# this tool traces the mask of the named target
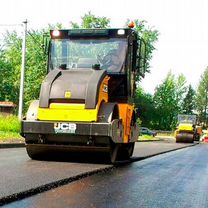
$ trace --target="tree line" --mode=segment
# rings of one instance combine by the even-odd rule
[[[139,118],[138,122],[143,126],[147,126],[154,129],[167,130],[174,130],[177,124],[178,114],[193,114],[197,115],[197,123],[207,128],[208,120],[208,116],[207,112],[208,104],[208,66],[201,76],[198,87],[195,91],[190,83],[188,86],[185,76],[182,74],[176,77],[175,75],[169,72],[164,80],[157,86],[153,95],[145,92],[140,86],[137,90],[136,100],[135,104],[137,108],[137,113]]]
[[[177,115],[180,113],[190,114],[197,113],[199,116],[199,121],[207,125],[207,103],[208,99],[207,95],[208,89],[208,70],[207,68],[201,78],[201,80],[196,93],[191,85],[187,86],[185,77],[181,75],[177,77],[171,73],[169,73],[162,83],[157,87],[153,95],[147,93],[139,86],[136,93],[135,104],[137,109],[137,113],[139,117],[139,122],[141,125],[156,129],[164,129],[166,130],[175,128],[177,120]],[[24,113],[28,107],[31,100],[38,99],[41,84],[47,72],[47,55],[44,49],[44,37],[48,35],[50,29],[58,28],[59,30],[64,26],[58,23],[55,25],[50,25],[46,28],[38,30],[29,30],[27,36],[26,64],[24,92]],[[18,105],[21,64],[21,53],[22,41],[20,36],[14,31],[12,32],[7,32],[4,36],[3,44],[0,47],[0,101],[11,101]],[[136,30],[146,43],[147,60],[146,69],[146,73],[150,72],[150,63],[154,49],[155,49],[154,44],[158,40],[159,32],[152,27],[148,26],[146,21],[140,21],[136,19],[134,21]],[[106,17],[98,17],[89,12],[81,17],[81,23],[71,22],[69,24],[69,28],[110,28],[110,19]],[[126,27],[129,22],[127,19],[123,26]],[[138,80],[138,87],[139,85],[139,78]]]

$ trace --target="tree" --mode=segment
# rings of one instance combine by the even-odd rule
[[[153,127],[153,123],[152,122],[154,119],[155,113],[155,109],[153,100],[153,96],[151,94],[145,93],[143,89],[139,87],[136,91],[135,102],[135,106],[137,110],[137,117],[139,117],[141,121],[141,125],[144,126],[152,128]]]
[[[168,130],[169,130],[171,125],[173,121],[173,116],[174,118],[175,114],[174,112],[176,107],[175,94],[175,90],[174,75],[173,75],[170,73],[169,72],[167,76],[165,79],[162,84],[159,85],[156,89],[154,96],[154,102],[156,107],[157,113],[157,121],[155,121],[155,125],[157,129]]]
[[[11,100],[11,96],[13,92],[13,81],[12,79],[13,69],[10,63],[6,60],[5,55],[5,53],[3,49],[0,54],[0,75],[1,73],[0,80],[0,100],[7,101]]]
[[[207,118],[208,96],[208,67],[207,67],[204,72],[201,76],[201,77],[197,91],[196,96],[196,108],[198,112],[199,117],[199,121],[204,123],[205,126],[207,126]]]
[[[196,104],[195,106],[195,92],[191,85],[189,85],[187,94],[186,95],[183,101],[182,106],[182,113],[185,114],[192,114],[195,112],[193,112],[195,108]]]
[[[2,59],[0,59],[4,61],[4,76],[2,76],[2,86],[4,89],[3,93],[6,93],[3,99],[1,100],[7,100],[12,101],[16,104],[18,102],[19,88],[20,73],[21,67],[21,40],[18,36],[16,32],[10,32],[12,33],[7,32],[5,35],[4,42],[4,53],[0,55],[2,55]]]
[[[46,62],[47,58],[42,47],[43,36],[44,32],[43,30],[39,31],[35,31],[31,30],[32,31],[28,31],[27,42],[27,52],[25,78],[24,94],[25,94],[24,98],[25,104],[25,109],[27,109],[30,101],[38,98],[39,94],[40,86],[44,76],[46,73],[46,69],[47,65]],[[18,105],[19,93],[20,80],[21,62],[21,53],[22,41],[20,37],[18,36],[16,32],[12,32],[6,34],[4,42],[5,40],[6,45],[2,59],[4,60],[4,74],[8,74],[1,78],[3,79],[1,83],[4,83],[4,87],[8,90],[1,91],[7,94],[1,100],[8,100],[12,101]]]
[[[42,42],[43,42],[43,35],[45,34],[45,30],[39,30],[41,31],[35,30],[31,30],[28,32],[27,47],[27,60],[26,64],[25,85],[25,102],[26,110],[31,100],[38,99],[39,95],[41,84],[47,71],[47,55],[48,54],[44,53]]]
[[[105,17],[97,17],[90,12],[89,12],[82,17],[81,18],[82,22],[81,20],[81,25],[78,25],[80,24],[74,22],[70,22],[70,23],[73,29],[74,28],[106,28],[110,27],[110,19]]]
[[[184,75],[182,74],[180,74],[175,80],[175,94],[176,102],[178,107],[178,111],[182,111],[182,104],[185,97],[186,91],[187,93],[186,79]]]
[[[159,33],[157,29],[151,28],[147,26],[147,22],[144,20],[140,21],[137,19],[136,18],[133,22],[135,23],[135,29],[138,33],[139,37],[144,40],[145,44],[146,62],[145,72],[150,72],[149,67],[150,69],[150,62],[152,58],[153,52],[155,50],[155,46],[154,46],[158,39]],[[130,21],[129,18],[126,22],[125,27],[127,27]],[[137,77],[137,80],[140,80],[141,78],[142,77]]]
[[[179,75],[176,79],[175,77],[170,71],[162,84],[157,87],[154,96],[154,100],[156,111],[157,114],[155,118],[156,118],[154,122],[155,128],[165,130],[170,130],[175,128],[177,121],[177,117],[181,112],[181,104],[184,98],[184,95],[186,91],[186,87],[185,85],[186,83],[185,78],[183,75]]]

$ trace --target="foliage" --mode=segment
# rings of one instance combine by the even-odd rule
[[[154,121],[154,125],[156,129],[166,130],[170,130],[175,128],[177,121],[177,115],[181,113],[182,109],[181,104],[183,101],[186,90],[185,84],[186,84],[185,78],[183,75],[179,75],[176,79],[174,75],[169,72],[163,83],[159,85],[156,89],[154,96],[154,100],[156,112],[155,120]]]
[[[194,114],[195,104],[195,90],[191,87],[193,86],[189,85],[187,94],[186,95],[183,101],[182,106],[182,113],[185,114]]]
[[[182,111],[182,104],[185,97],[186,91],[187,93],[186,79],[184,75],[182,74],[181,74],[176,78],[175,83],[175,96],[178,109],[178,111]]]
[[[155,115],[155,110],[154,105],[153,98],[151,94],[145,93],[143,89],[139,87],[136,91],[135,104],[136,110],[137,108],[137,117],[141,118],[140,119],[140,125],[150,127],[150,128],[153,127],[152,121]]]
[[[175,115],[174,111],[176,107],[175,94],[175,90],[174,75],[173,75],[170,73],[169,73],[163,83],[156,88],[156,91],[154,95],[154,99],[157,115],[158,120],[156,121],[155,122],[156,129],[160,128],[162,130],[169,130],[173,120],[173,118]]]
[[[20,131],[20,122],[16,116],[9,116],[5,117],[1,115],[0,116],[0,131],[10,132],[14,132],[19,133]]]
[[[11,65],[7,60],[5,57],[5,52],[3,51],[1,51],[0,56],[0,75],[1,73],[0,80],[0,100],[2,100],[6,101],[11,100],[11,96],[9,96],[13,94],[13,81],[12,79],[13,69]]]
[[[204,72],[201,76],[201,77],[197,91],[196,96],[196,107],[199,117],[199,121],[204,123],[205,127],[207,124],[207,117],[208,99],[208,67],[207,67]]]
[[[31,100],[37,99],[39,96],[40,87],[45,74],[46,74],[47,70],[47,57],[45,53],[44,52],[42,45],[44,30],[38,31],[36,31],[32,30],[28,32],[27,47],[27,60],[26,64],[25,85],[25,99],[26,109],[29,104]]]
[[[176,126],[178,114],[183,113],[185,102],[187,102],[187,96],[189,97],[190,92],[187,93],[186,79],[182,74],[177,77],[170,72],[169,72],[163,82],[157,87],[153,96],[151,94],[145,93],[142,88],[138,88],[136,92],[135,104],[137,111],[137,115],[141,121],[141,125],[154,129],[165,130],[173,130]]]
[[[19,91],[18,93],[19,87],[20,74],[21,62],[21,52],[20,54],[21,48],[21,41],[18,37],[17,39],[17,35],[16,31],[11,33],[6,33],[4,43],[5,41],[5,46],[1,54],[1,65],[0,69],[1,73],[1,90],[0,99],[3,100],[8,100],[17,103],[18,97]]]
[[[0,131],[0,143],[3,142],[11,143],[13,142],[17,143],[15,142],[24,142],[24,140],[20,135],[20,134],[16,132],[4,131]]]
[[[16,142],[23,141],[23,139],[20,135],[19,133],[20,131],[20,122],[16,116],[2,116],[0,113],[0,142]]]
[[[74,22],[69,22],[71,23],[71,27],[76,29],[77,28],[106,28],[110,27],[110,19],[105,17],[97,17],[90,12],[88,12],[88,13],[84,15],[81,19],[82,21],[80,26],[79,24]]]
[[[151,135],[142,135],[138,137],[138,141],[147,140],[153,140],[154,142],[154,137]]]
[[[4,52],[1,56],[0,60],[2,60],[2,64],[0,63],[0,69],[5,76],[1,76],[1,83],[5,83],[1,85],[1,89],[0,100],[7,100],[12,101],[17,104],[19,96],[20,77],[21,67],[21,39],[16,32],[7,33],[5,37],[6,46]],[[43,76],[46,72],[46,68],[47,66],[46,61],[47,59],[42,46],[43,37],[44,31],[36,31],[30,30],[32,31],[28,31],[27,42],[27,51],[25,79],[24,93],[25,103],[25,110],[28,106],[31,99],[37,99],[39,95],[39,91]]]
[[[152,58],[153,52],[155,50],[155,46],[154,46],[158,39],[159,33],[157,29],[151,28],[147,26],[147,22],[143,20],[144,21],[138,21],[140,20],[136,19],[133,21],[135,24],[135,29],[138,33],[139,37],[144,40],[146,47],[145,46],[146,60],[147,58],[146,63],[145,72],[150,72],[149,67],[150,69],[150,62]],[[127,27],[130,21],[129,18],[126,22],[125,26]],[[138,80],[142,77],[137,77],[137,81]]]

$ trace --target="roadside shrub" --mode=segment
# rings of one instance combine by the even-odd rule
[[[16,116],[5,116],[7,117],[0,115],[0,131],[9,132],[15,132],[19,133],[20,131],[20,122]]]

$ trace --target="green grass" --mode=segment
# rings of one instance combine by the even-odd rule
[[[20,122],[16,116],[9,116],[5,117],[1,115],[0,116],[0,131],[11,132],[20,132]]]
[[[150,139],[155,138],[151,135],[142,135],[141,137],[145,139]]]
[[[156,138],[150,135],[141,135],[141,137],[140,135],[138,139],[141,140],[149,140],[147,139],[151,140]]]
[[[20,135],[19,133],[14,132],[10,132],[0,131],[0,142],[11,142],[20,141],[24,141],[24,140]]]
[[[158,133],[157,136],[174,136],[174,132],[170,133]]]
[[[20,123],[17,117],[15,116],[9,116],[5,117],[1,115],[0,116],[0,142],[6,142],[21,141],[19,140],[23,141],[23,138],[19,135],[20,129]]]

